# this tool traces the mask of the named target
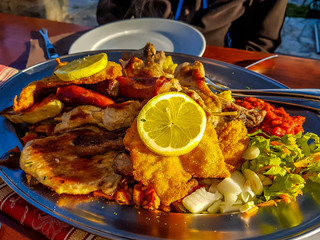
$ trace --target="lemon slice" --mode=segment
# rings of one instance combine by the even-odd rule
[[[58,76],[61,80],[66,81],[70,81],[86,77],[88,77],[96,73],[97,73],[107,67],[108,61],[107,54],[105,53],[99,53],[101,54],[97,54],[89,56],[88,56],[78,59],[72,61],[58,69],[54,72],[56,76]]]
[[[201,106],[188,96],[179,92],[170,92],[156,95],[143,107],[138,116],[137,121],[137,128],[141,139],[150,150],[160,155],[167,156],[177,156],[188,153],[198,145],[204,133],[206,126],[206,115]]]

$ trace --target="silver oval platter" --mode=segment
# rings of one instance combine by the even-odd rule
[[[24,172],[19,169],[12,169],[0,166],[0,175],[6,183],[24,199],[46,213],[73,226],[97,235],[111,239],[255,239],[279,239],[302,238],[317,233],[320,222],[320,188],[310,188],[293,203],[263,208],[254,216],[249,219],[245,219],[239,213],[213,215],[169,213],[139,209],[126,206],[121,206],[103,199],[89,197],[85,198],[79,198],[72,196],[61,196],[42,186],[30,188],[26,181]],[[206,75],[225,85],[236,88],[285,88],[287,87],[269,78],[251,71],[232,65],[221,62],[193,56],[171,53],[166,54],[172,56],[174,62],[179,63],[186,62],[201,61],[205,67]],[[0,110],[11,106],[13,98],[30,82],[51,75],[56,65],[55,60],[50,60],[21,71],[0,86]],[[22,147],[10,123],[1,117],[0,122],[0,155],[17,146]],[[310,131],[320,135],[320,119],[318,113],[301,108],[285,107],[291,115],[301,115],[307,117],[304,126],[305,132]],[[95,51],[63,56],[60,60],[67,61],[103,51]],[[112,50],[107,52],[109,60],[117,62],[121,57],[122,51]]]

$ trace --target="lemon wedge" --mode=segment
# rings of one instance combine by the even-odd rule
[[[65,81],[70,81],[86,77],[88,77],[96,73],[97,73],[107,67],[108,61],[107,54],[105,53],[101,53],[97,54],[88,56],[78,59],[74,60],[63,66],[57,69],[54,73],[57,76],[62,80]]]
[[[186,94],[178,92],[169,92],[167,93],[159,94],[147,102],[140,112],[137,119],[137,127],[140,138],[149,149],[155,153],[164,156],[178,156],[189,152],[196,147],[202,138],[206,127],[206,115],[202,107]]]

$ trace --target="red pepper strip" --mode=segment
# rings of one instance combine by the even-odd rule
[[[109,104],[115,104],[113,100],[103,95],[93,91],[84,88],[79,86],[73,85],[67,85],[69,86],[58,87],[57,90],[56,94],[59,100],[65,103],[67,103],[73,105],[91,105],[103,108],[106,108]]]

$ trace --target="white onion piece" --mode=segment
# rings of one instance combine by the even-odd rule
[[[252,160],[256,158],[260,155],[260,149],[258,147],[254,146],[251,146],[247,148],[244,152],[242,156],[245,160]]]
[[[258,175],[253,171],[249,169],[245,169],[244,168],[243,173],[245,177],[250,183],[251,188],[253,192],[257,195],[261,195],[263,190],[263,185]]]
[[[216,194],[206,191],[204,187],[203,187],[199,189],[187,196],[182,200],[182,203],[185,208],[192,213],[199,213],[206,210],[210,206],[215,202],[217,198]]]
[[[237,171],[236,171],[232,173],[231,176],[226,178],[220,182],[217,186],[218,191],[224,195],[227,193],[232,193],[236,195],[238,195],[242,192],[242,188],[245,182],[245,178],[241,172]]]

